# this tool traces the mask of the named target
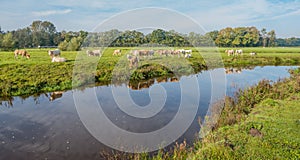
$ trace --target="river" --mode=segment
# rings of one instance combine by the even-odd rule
[[[181,142],[185,139],[189,145],[197,138],[200,127],[198,123],[198,118],[204,119],[209,106],[213,101],[212,96],[211,73],[216,72],[223,72],[225,68],[213,69],[215,70],[204,71],[195,75],[185,76],[178,78],[164,78],[152,80],[133,85],[120,85],[98,86],[81,90],[72,90],[63,92],[47,93],[36,96],[31,96],[26,98],[18,97],[12,97],[9,99],[1,99],[0,110],[0,159],[79,159],[99,159],[103,158],[101,153],[110,153],[112,148],[98,141],[89,131],[85,126],[80,119],[78,108],[75,107],[74,94],[84,98],[89,93],[93,93],[97,98],[98,102],[108,119],[118,127],[124,130],[135,133],[145,133],[161,129],[170,123],[179,110],[183,94],[180,83],[187,81],[191,77],[196,78],[200,92],[200,101],[197,103],[198,107],[190,125],[184,133],[184,134],[175,140]],[[231,68],[226,69],[226,94],[232,97],[238,89],[242,89],[255,84],[264,79],[275,81],[289,76],[288,69],[295,68],[291,66],[263,66],[265,67]],[[129,95],[136,104],[142,107],[149,107],[152,103],[149,94],[156,95],[168,95],[162,99],[166,102],[156,115],[145,118],[139,118],[127,115],[124,110],[120,109],[118,103],[129,103],[119,95],[120,99],[117,104],[114,98],[120,93],[124,93],[124,89],[128,91]],[[87,100],[86,102],[87,111],[93,103]],[[189,94],[189,98],[193,101],[195,97]],[[100,128],[100,130],[106,131],[110,128]],[[159,105],[154,102],[154,106]],[[106,138],[111,139],[111,135]],[[187,102],[187,105],[192,105]]]

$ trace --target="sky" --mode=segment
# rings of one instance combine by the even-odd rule
[[[288,37],[300,37],[300,0],[227,0],[174,0],[109,0],[54,0],[1,0],[0,11],[0,28],[5,31],[19,29],[29,26],[34,20],[50,21],[55,25],[58,31],[66,30],[67,31],[77,31],[81,30],[90,31],[94,31],[97,26],[106,22],[115,17],[124,18],[120,20],[125,23],[129,21],[130,16],[119,16],[125,14],[129,11],[144,8],[162,8],[185,16],[199,24],[206,31],[219,30],[228,27],[240,27],[255,26],[260,30],[265,27],[268,31],[275,30],[277,37],[287,38]],[[154,19],[161,24],[167,23],[167,20],[174,21],[177,17],[175,13],[171,19],[166,13],[162,13]],[[180,28],[181,24],[174,28],[187,33],[193,31],[193,28],[185,27],[188,25],[181,25],[185,28]],[[136,19],[141,22],[147,19],[146,15],[142,14]],[[180,18],[177,23],[180,24],[181,20]],[[130,23],[135,24],[132,20]]]

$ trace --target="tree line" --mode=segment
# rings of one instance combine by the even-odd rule
[[[168,46],[173,47],[208,46],[229,47],[264,47],[287,46],[300,46],[300,38],[276,38],[276,34],[274,30],[268,32],[264,27],[261,31],[254,27],[242,27],[232,28],[230,27],[201,34],[193,32],[186,34],[179,33],[173,30],[167,31],[160,29],[153,30],[151,33],[147,34],[134,30],[130,31],[121,31],[114,29],[103,32],[92,32],[80,31],[76,32],[70,31],[64,31],[58,32],[54,24],[47,21],[35,21],[29,26],[21,29],[5,32],[0,29],[0,46],[1,50],[12,50],[18,48],[56,47],[60,48],[62,50],[78,50],[82,47],[98,47],[103,46],[126,47],[132,47],[144,45],[151,46]]]

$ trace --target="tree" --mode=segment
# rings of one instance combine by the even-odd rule
[[[18,48],[27,48],[32,46],[32,33],[29,27],[25,27],[27,28],[19,29],[16,31],[11,32],[13,33],[13,39],[15,39],[15,47]]]
[[[0,28],[0,49],[2,46],[3,34],[1,30],[1,26]]]
[[[220,30],[215,42],[218,46],[223,47],[227,47],[232,46],[232,43],[235,38],[235,34],[233,29],[229,27],[226,28],[221,30]]]
[[[54,45],[53,41],[54,35],[55,37],[56,30],[55,26],[51,22],[45,21],[34,21],[30,26],[30,28],[32,32],[32,40],[33,46],[52,46]]]
[[[14,42],[15,43],[13,39],[12,33],[10,32],[8,33],[6,33],[3,37],[2,44],[2,48],[5,50],[12,50],[14,46]]]
[[[264,27],[261,31],[262,47],[263,46],[264,47],[268,46],[268,39],[267,32],[265,28]]]
[[[59,43],[58,48],[63,51],[66,51],[68,47],[68,43],[65,39],[63,42]]]
[[[161,43],[165,40],[166,36],[166,32],[165,31],[161,29],[157,29],[157,30],[152,31],[152,33],[151,33],[149,38],[150,42],[150,43],[163,44]]]
[[[274,30],[271,30],[271,31],[267,33],[267,34],[269,38],[269,45],[267,46],[271,47],[275,47],[276,45],[276,34]]]
[[[82,38],[80,37],[73,37],[69,43],[67,49],[69,51],[78,51],[80,49],[82,42]]]

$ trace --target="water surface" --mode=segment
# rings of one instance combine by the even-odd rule
[[[57,92],[56,95],[48,93],[37,96],[32,96],[24,99],[20,97],[13,97],[9,100],[1,100],[0,111],[0,159],[93,159],[97,158],[101,159],[101,152],[105,151],[109,152],[111,149],[98,141],[89,133],[80,120],[74,103],[73,94],[75,92],[84,96],[87,92],[92,91],[96,93],[98,101],[107,116],[114,124],[123,129],[131,132],[144,133],[162,128],[169,123],[177,112],[181,101],[180,82],[184,81],[192,76],[197,78],[200,91],[200,100],[197,115],[191,125],[182,137],[178,139],[179,142],[186,138],[188,143],[192,143],[197,137],[200,128],[198,124],[198,117],[204,117],[211,102],[212,87],[211,84],[211,72],[217,72],[224,71],[223,67],[215,70],[206,71],[193,75],[179,78],[157,79],[147,83],[143,82],[138,86],[129,86],[125,85],[117,86],[112,85],[108,86],[100,86],[79,91],[72,90],[61,93]],[[265,79],[276,81],[280,78],[284,78],[289,76],[288,69],[295,68],[288,66],[267,66],[244,69],[234,68],[226,70],[227,88],[226,95],[233,95],[238,88],[243,88],[258,83],[260,80]],[[149,118],[140,119],[125,114],[118,106],[114,99],[112,91],[112,86],[117,91],[129,87],[129,94],[134,102],[142,107],[147,106],[151,101],[149,93],[153,88],[153,93],[158,84],[163,87],[167,95],[165,104],[161,111],[156,115]],[[87,108],[90,106],[87,101]],[[196,97],[189,97],[192,99]]]

